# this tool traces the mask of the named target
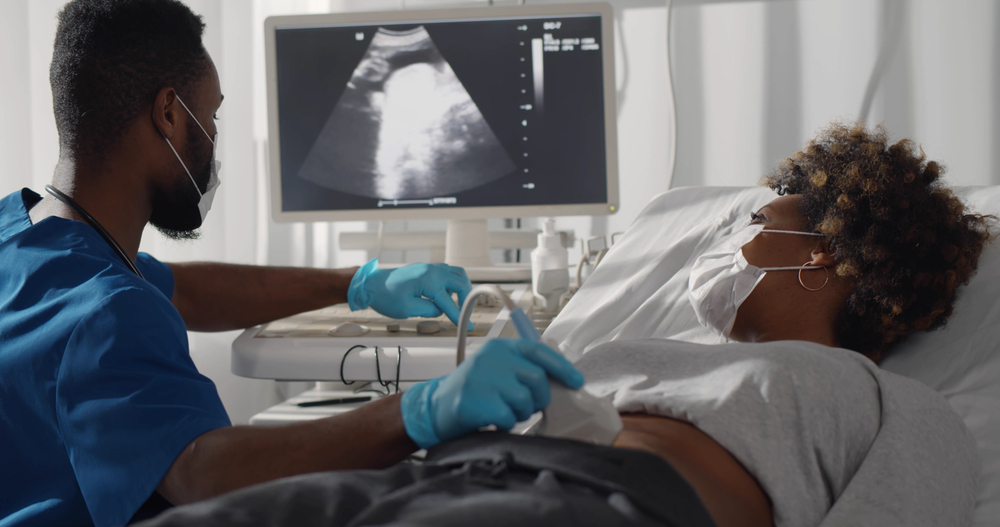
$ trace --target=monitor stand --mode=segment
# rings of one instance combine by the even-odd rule
[[[495,283],[502,282],[526,282],[531,280],[531,272],[530,263],[501,264],[497,265],[493,264],[490,257],[490,236],[486,219],[462,220],[450,219],[447,223],[445,255],[445,263],[465,268],[471,282]]]

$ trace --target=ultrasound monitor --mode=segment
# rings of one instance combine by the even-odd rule
[[[609,4],[516,6],[270,17],[265,22],[268,96],[270,200],[274,221],[448,219],[446,261],[455,265],[490,266],[486,218],[611,214],[618,208],[618,184],[615,121],[612,10]]]

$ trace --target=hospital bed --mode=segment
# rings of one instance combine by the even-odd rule
[[[688,275],[695,256],[737,222],[747,221],[749,213],[775,198],[775,193],[765,188],[695,187],[672,190],[654,198],[614,246],[543,336],[558,342],[573,356],[606,341],[651,338],[667,338],[710,344],[721,340],[699,324],[686,296]],[[921,381],[943,395],[966,424],[976,440],[982,464],[972,526],[995,525],[1000,515],[1000,245],[994,243],[983,252],[976,277],[960,291],[954,314],[944,329],[909,337],[880,364],[886,370]],[[957,187],[954,192],[975,212],[1000,216],[1000,187]]]
[[[542,336],[557,342],[572,359],[599,344],[614,340],[661,338],[709,344],[719,343],[721,339],[699,324],[687,298],[687,280],[694,258],[738,223],[748,221],[749,212],[774,199],[775,192],[761,187],[694,187],[671,190],[654,198],[621,237]],[[914,335],[896,349],[881,364],[883,369],[918,380],[941,393],[968,427],[977,442],[981,469],[972,524],[976,527],[992,526],[1000,516],[1000,245],[991,245],[983,252],[976,277],[960,291],[954,314],[944,329]],[[1000,215],[1000,187],[961,187],[954,190],[973,212]]]

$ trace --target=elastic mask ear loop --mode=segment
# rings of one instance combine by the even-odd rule
[[[814,292],[818,291],[822,289],[828,284],[829,280],[829,272],[827,267],[809,266],[809,262],[805,262],[802,267],[798,269],[798,280],[803,288],[809,291]],[[822,268],[826,274],[824,282],[820,287],[816,288],[811,288],[805,285],[802,279],[801,274],[803,270],[810,269],[815,269],[818,268]]]
[[[187,174],[194,185],[196,190],[201,197],[203,195],[193,177],[176,150],[172,145],[170,141],[165,136],[161,131],[161,135],[166,141]]]
[[[829,270],[824,266],[809,266],[810,262],[806,262],[798,268],[798,279],[802,287],[808,291],[815,292],[824,288],[829,283]],[[819,288],[810,288],[804,284],[801,274],[803,270],[812,269],[817,269],[822,268],[826,274],[824,282]],[[818,237],[825,237],[825,235],[820,233],[803,232],[799,231],[775,230],[770,230],[764,229],[759,233],[776,233],[795,234]],[[793,270],[796,268],[782,267],[774,267],[772,268],[761,268],[760,271],[781,270]]]
[[[177,99],[185,109],[189,115],[196,123],[199,127],[212,143],[214,146],[215,142],[212,136],[207,133],[207,132],[197,119],[178,95],[176,97]]]
[[[164,138],[189,177],[200,196],[204,195],[200,190],[195,180],[176,150],[162,132],[163,131],[159,131]],[[178,95],[176,97],[178,102],[182,105],[189,115],[192,118],[214,146],[215,146],[215,141],[207,132],[197,119]]]

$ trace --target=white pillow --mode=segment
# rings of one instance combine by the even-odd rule
[[[775,193],[765,188],[693,187],[672,190],[653,199],[543,335],[558,342],[572,359],[594,346],[607,341],[649,338],[666,338],[714,344],[721,340],[699,324],[687,298],[687,284],[691,263],[701,252],[740,223],[749,221],[749,213],[775,198]],[[944,329],[915,335],[892,351],[881,365],[884,369],[919,380],[943,394],[975,436],[983,463],[974,526],[987,526],[1000,517],[1000,245],[989,245],[979,263],[979,270],[968,286],[961,289],[954,313]],[[1000,216],[1000,187],[958,187],[953,190],[974,212]]]
[[[979,262],[977,275],[960,290],[954,313],[944,329],[914,335],[891,352],[880,364],[884,369],[919,380],[943,394],[963,420],[976,439],[982,463],[982,470],[973,526],[994,526],[1000,515],[1000,245],[994,243],[985,250]],[[955,189],[956,194],[975,212],[1000,216],[1000,186],[985,187],[960,187]]]
[[[696,257],[719,238],[732,232],[733,228],[750,220],[749,214],[776,197],[775,192],[759,187],[688,187],[669,191],[654,198],[610,250],[600,264],[548,328],[543,337],[554,339],[573,358],[598,344],[619,339],[669,338],[702,343],[720,343],[721,339],[699,324],[687,297],[687,283],[691,265]]]

